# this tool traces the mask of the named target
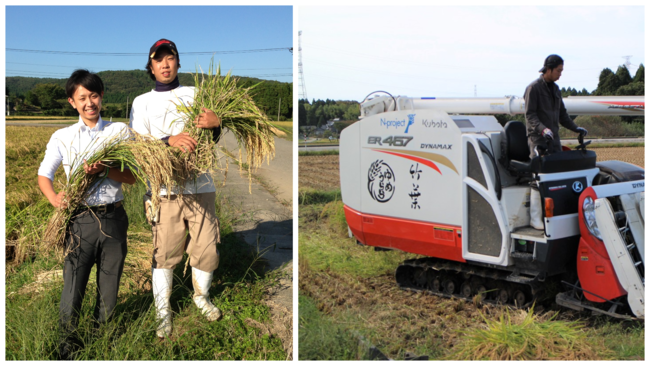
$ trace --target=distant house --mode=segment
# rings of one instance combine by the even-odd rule
[[[332,120],[328,120],[326,123],[326,128],[335,133],[337,132],[335,126],[334,128],[334,123],[337,122],[341,121],[340,120],[339,118],[336,118]]]
[[[326,131],[328,129],[327,126],[323,126],[316,128],[313,132],[314,135],[320,137],[322,137],[325,130]]]
[[[338,118],[334,118],[336,119],[326,121],[326,124],[323,125],[312,131],[315,136],[322,137],[325,131],[329,130],[334,136],[338,136],[338,132],[333,124],[341,120]]]

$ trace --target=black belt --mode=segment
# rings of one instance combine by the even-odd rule
[[[119,201],[113,203],[101,205],[93,206],[82,206],[77,209],[77,212],[80,213],[84,212],[88,210],[91,210],[97,213],[110,213],[114,211],[118,208],[122,206],[123,201]]]

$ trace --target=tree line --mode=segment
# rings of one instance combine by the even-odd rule
[[[50,116],[74,116],[78,115],[68,102],[64,87],[67,79],[23,77],[6,77],[6,85],[7,107],[11,114],[20,114],[25,115],[36,114]],[[131,70],[129,71],[103,71],[97,73],[103,81],[105,88],[102,116],[107,117],[118,117],[127,118],[127,101],[129,108],[136,96],[150,91],[155,87],[155,83],[144,70]],[[256,85],[252,92],[255,103],[273,121],[279,117],[283,120],[292,119],[293,105],[292,83],[288,83],[244,77],[238,77],[240,87],[249,87]],[[178,73],[180,85],[194,86],[194,80],[191,74],[185,73]]]
[[[631,96],[644,95],[644,66],[642,63],[637,70],[633,78],[625,65],[619,66],[615,74],[611,69],[607,68],[603,69],[599,76],[599,82],[597,88],[590,93],[584,88],[580,91],[570,87],[566,88],[561,88],[562,97],[573,96]]]
[[[355,101],[337,101],[328,99],[324,100],[313,100],[312,103],[304,99],[299,100],[298,110],[299,126],[313,126],[320,127],[326,124],[327,121],[338,119],[342,121],[354,121],[358,120],[360,111],[359,103]]]

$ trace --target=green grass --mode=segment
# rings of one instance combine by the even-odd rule
[[[151,227],[147,222],[143,207],[143,195],[147,192],[147,188],[143,183],[139,182],[133,185],[123,184],[124,204],[125,210],[129,219],[129,224],[131,227],[135,227],[149,231]]]
[[[351,332],[342,325],[336,323],[330,318],[320,313],[314,301],[304,295],[299,295],[299,360],[356,360],[360,359],[360,351],[358,341]]]
[[[327,145],[334,146],[339,146],[339,140],[337,139],[332,140],[334,141],[329,141],[329,139],[320,139],[315,141],[311,141],[305,142],[303,138],[302,140],[301,140],[297,143],[301,146],[309,146],[314,145],[323,146]]]
[[[329,191],[316,190],[312,189],[299,189],[299,205],[308,205],[312,204],[325,203],[341,199],[341,193],[340,189],[333,190]]]
[[[310,150],[304,151],[300,150],[302,151],[299,151],[299,156],[320,156],[335,155],[339,155],[339,150],[322,150],[314,151]]]
[[[454,347],[454,351],[447,359],[458,360],[549,360],[608,359],[614,354],[611,350],[600,350],[600,356],[596,351],[598,344],[593,344],[593,340],[585,330],[584,324],[578,321],[556,321],[552,318],[548,319],[542,319],[534,314],[531,308],[522,320],[514,320],[508,310],[497,319],[484,319],[486,327],[471,328],[463,334],[459,343]]]
[[[645,351],[644,323],[640,322],[633,322],[627,321],[615,322],[601,317],[595,321],[594,328],[590,335],[597,338],[604,339],[604,343],[606,347],[614,352],[613,359],[628,360],[643,360]]]
[[[217,215],[221,225],[220,263],[210,289],[210,299],[223,311],[223,319],[212,323],[206,322],[192,301],[191,269],[184,273],[186,256],[174,272],[175,277],[172,302],[174,328],[171,339],[159,341],[155,333],[156,326],[151,289],[151,231],[144,218],[142,205],[143,185],[130,186],[124,185],[125,208],[129,217],[128,252],[118,297],[118,304],[111,320],[96,332],[91,323],[96,287],[93,268],[80,316],[79,336],[84,342],[84,348],[76,354],[76,359],[93,360],[285,360],[287,355],[279,338],[256,327],[259,323],[267,325],[272,323],[269,307],[265,304],[268,288],[278,283],[277,272],[264,273],[264,260],[232,230],[234,223],[249,218],[236,215],[232,204],[217,191]],[[8,360],[49,360],[57,357],[59,303],[63,284],[60,274],[63,267],[61,253],[54,250],[43,251],[39,245],[42,232],[53,208],[40,192],[36,183],[37,170],[53,128],[7,126],[6,143],[6,240],[24,243],[27,253],[21,261],[7,264],[5,278],[6,301],[5,305],[5,353]],[[57,173],[56,190],[60,189],[65,178],[61,167]]]
[[[227,214],[220,214],[222,242],[219,246],[221,257],[210,292],[210,298],[225,314],[219,322],[207,323],[191,300],[191,271],[183,272],[187,254],[174,271],[175,279],[171,301],[174,314],[174,328],[171,339],[160,342],[155,335],[156,324],[150,288],[150,269],[126,266],[114,317],[97,332],[91,328],[96,285],[92,273],[81,312],[79,334],[85,347],[76,355],[76,359],[99,360],[153,360],[271,359],[282,360],[287,358],[280,340],[249,324],[249,319],[261,323],[270,323],[269,309],[264,302],[267,288],[277,282],[274,274],[264,275],[259,257],[233,231]],[[39,293],[25,291],[40,273],[62,268],[54,256],[37,256],[21,264],[6,280],[7,299],[6,306],[6,359],[28,360],[33,359],[56,359],[57,352],[58,303],[63,284],[61,279],[45,284]],[[129,256],[137,255],[131,246],[137,239],[139,227],[129,229]],[[149,249],[151,243],[142,243]]]
[[[357,245],[354,238],[349,238],[341,201],[333,201],[324,205],[314,205],[301,208],[301,215],[322,224],[321,230],[313,231],[299,232],[299,252],[301,261],[305,261],[312,270],[321,271],[329,270],[355,277],[368,278],[392,273],[399,263],[414,256],[400,251],[374,251],[372,247]]]
[[[281,359],[286,357],[279,340],[265,335],[258,329],[247,324],[247,318],[267,324],[271,315],[262,301],[270,279],[253,279],[252,273],[242,278],[243,273],[240,269],[222,265],[214,276],[221,283],[211,289],[210,298],[225,314],[222,320],[210,323],[205,320],[191,301],[191,275],[184,276],[181,265],[175,271],[175,284],[172,296],[174,330],[170,339],[159,341],[155,333],[156,325],[151,293],[147,291],[136,291],[120,296],[121,301],[115,309],[113,318],[98,331],[94,330],[91,323],[94,301],[95,283],[89,283],[81,312],[78,334],[84,343],[84,348],[76,355],[76,359],[95,360],[148,360]],[[58,303],[62,286],[58,285],[36,296],[29,294],[10,297],[7,302],[6,323],[6,359],[28,360],[33,359],[55,359],[57,343]],[[222,254],[231,260],[240,255],[243,248],[233,248],[238,252],[229,254],[222,246]]]

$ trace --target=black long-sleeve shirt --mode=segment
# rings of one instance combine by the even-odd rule
[[[529,146],[531,157],[535,157],[534,147],[538,145],[547,145],[542,132],[548,127],[552,132],[554,137],[552,145],[548,147],[550,153],[561,151],[561,144],[559,134],[559,128],[560,124],[570,130],[577,132],[578,127],[569,116],[563,103],[561,93],[559,88],[555,82],[547,83],[541,75],[540,77],[528,85],[524,94],[525,106],[525,112]]]

